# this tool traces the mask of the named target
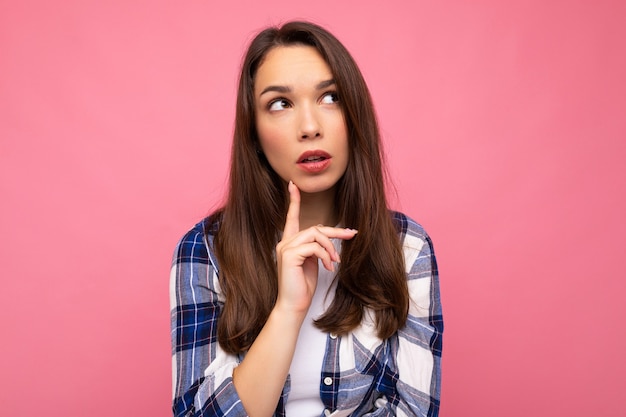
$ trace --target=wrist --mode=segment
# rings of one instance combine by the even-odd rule
[[[284,326],[294,326],[300,328],[306,316],[308,309],[299,308],[285,303],[281,303],[278,299],[268,318],[268,321],[272,320],[280,323]]]

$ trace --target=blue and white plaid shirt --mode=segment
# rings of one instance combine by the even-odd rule
[[[443,329],[437,266],[431,241],[421,226],[401,213],[392,213],[394,220],[400,229],[411,301],[406,325],[390,338],[383,341],[377,337],[373,312],[366,311],[364,320],[359,327],[349,334],[342,336],[328,335],[323,366],[320,376],[320,397],[326,408],[320,411],[320,417],[367,416],[437,416],[439,409],[442,335]],[[232,382],[233,369],[244,357],[223,352],[217,340],[217,323],[224,300],[218,280],[219,267],[212,249],[212,236],[206,236],[201,221],[179,241],[175,252],[171,272],[170,291],[173,382],[173,411],[175,416],[217,416],[242,417],[247,415]],[[290,389],[288,378],[274,416],[285,417],[284,407]]]

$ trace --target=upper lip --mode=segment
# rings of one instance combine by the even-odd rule
[[[331,155],[326,152],[322,150],[309,150],[311,151],[306,151],[300,155],[298,159],[298,163],[306,162],[304,161],[309,158],[316,157],[327,159],[331,158]]]

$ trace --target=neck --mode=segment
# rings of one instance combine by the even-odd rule
[[[335,188],[329,190],[313,194],[309,194],[301,192],[300,221],[300,230],[321,224],[327,226],[336,226],[339,219],[335,208]]]

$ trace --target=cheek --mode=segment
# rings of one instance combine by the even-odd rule
[[[342,118],[341,120],[336,123],[333,127],[334,127],[333,133],[335,138],[340,138],[340,149],[344,154],[347,160],[349,156],[349,142],[347,128]]]
[[[289,158],[289,148],[286,144],[285,135],[283,130],[274,126],[271,127],[265,126],[257,129],[261,150],[272,167],[275,171],[281,163],[283,161]]]
[[[348,135],[347,130],[347,126],[343,115],[341,112],[341,114],[334,118],[333,121],[333,127],[334,133],[337,137],[341,137],[345,139],[345,140],[347,144],[347,137]]]
[[[260,145],[262,149],[265,153],[272,151],[276,149],[280,149],[280,130],[274,126],[266,124],[261,123],[257,123],[257,132],[259,140]]]

